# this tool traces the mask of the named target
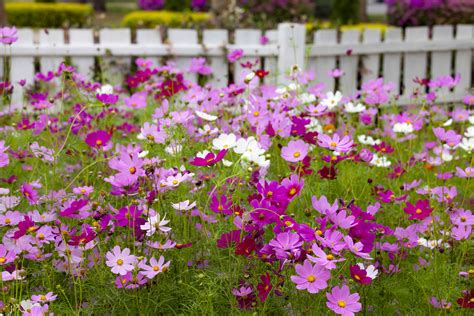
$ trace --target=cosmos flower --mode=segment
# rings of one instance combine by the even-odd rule
[[[308,153],[309,148],[309,144],[308,144],[301,140],[299,140],[293,141],[293,140],[289,142],[287,146],[283,147],[281,150],[281,154],[282,158],[289,162],[296,162],[300,161],[304,159]]]
[[[326,148],[339,152],[347,152],[352,148],[353,144],[353,142],[350,137],[346,135],[342,138],[337,134],[335,134],[331,137],[327,135],[323,134],[319,134],[318,137],[318,145],[324,148]]]
[[[406,214],[410,215],[409,219],[412,220],[416,219],[418,220],[422,220],[429,216],[433,210],[430,206],[429,200],[418,200],[414,205],[408,201],[405,208],[403,209]]]
[[[150,258],[148,266],[146,263],[146,259],[143,260],[139,262],[138,267],[142,270],[139,272],[149,279],[153,279],[154,277],[160,273],[166,272],[167,271],[170,264],[170,261],[169,261],[165,263],[165,258],[161,255],[158,261],[154,257]]]
[[[130,254],[130,249],[126,248],[122,250],[119,246],[115,246],[112,250],[106,253],[106,265],[111,268],[111,273],[118,274],[124,276],[128,272],[132,271],[137,260],[135,256]]]
[[[92,132],[87,135],[85,141],[90,147],[99,149],[105,147],[111,138],[111,136],[106,132],[102,130],[97,130],[99,131]]]
[[[349,289],[347,285],[343,285],[339,287],[333,287],[330,293],[326,293],[327,301],[326,305],[330,309],[337,314],[345,316],[352,316],[358,312],[362,309],[362,305],[359,303],[360,297],[358,293],[351,294]]]
[[[302,266],[300,263],[295,266],[296,272],[299,275],[291,276],[291,281],[296,284],[296,288],[300,290],[307,290],[309,293],[314,294],[326,288],[328,285],[327,281],[329,280],[331,275],[329,271],[324,267],[317,264],[313,266],[309,260],[305,260]]]
[[[171,228],[166,226],[169,222],[169,220],[166,220],[166,215],[161,219],[159,214],[157,213],[155,216],[149,217],[146,223],[140,226],[141,229],[145,231],[147,236],[151,236],[155,234],[158,230],[164,233],[167,233],[171,231]]]

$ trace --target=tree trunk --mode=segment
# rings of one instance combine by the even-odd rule
[[[106,12],[106,1],[104,0],[92,0],[93,6],[95,11],[98,12]]]
[[[359,0],[359,21],[362,22],[366,22],[368,21],[367,6],[368,5],[367,0]]]
[[[6,16],[5,5],[4,0],[0,0],[0,26],[5,26],[6,24]]]

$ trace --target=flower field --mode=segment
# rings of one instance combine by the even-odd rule
[[[392,85],[381,78],[364,83],[356,96],[326,91],[311,73],[292,67],[288,86],[271,86],[260,83],[269,74],[251,61],[242,65],[247,74],[244,81],[220,88],[205,84],[207,76],[216,75],[203,58],[193,58],[188,69],[177,69],[172,62],[156,66],[151,60],[137,58],[135,69],[119,87],[88,81],[65,63],[50,73],[38,73],[22,109],[7,104],[11,86],[5,81],[1,87],[4,105],[0,113],[0,253],[1,281],[0,308],[4,315],[116,315],[156,315],[167,314],[202,315],[259,314],[282,315],[352,315],[356,314],[395,315],[467,314],[474,307],[472,234],[474,195],[474,112],[474,95],[466,93],[462,103],[442,104],[444,92],[454,88],[460,77],[414,78],[418,85],[412,96],[413,105],[400,105]],[[2,42],[9,45],[15,41],[15,31],[3,33]],[[242,51],[229,52],[228,59],[236,64],[242,58]],[[187,73],[199,74],[200,84],[186,80]],[[335,68],[327,76],[340,77],[345,73]]]

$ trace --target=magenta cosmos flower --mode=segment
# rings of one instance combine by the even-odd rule
[[[309,260],[305,260],[303,265],[297,264],[295,269],[298,275],[296,276],[291,276],[292,282],[296,284],[296,288],[300,290],[306,290],[312,294],[317,293],[321,290],[325,289],[328,285],[327,282],[330,278],[330,273],[327,269],[322,266],[317,264],[313,266]]]
[[[328,300],[326,304],[328,308],[337,314],[347,316],[352,316],[356,313],[360,311],[362,306],[359,302],[360,297],[358,293],[350,294],[349,288],[345,285],[339,287],[333,287],[330,293],[325,293]]]
[[[407,202],[407,206],[404,208],[404,212],[409,215],[410,215],[409,220],[415,220],[413,219],[422,220],[429,216],[433,210],[434,209],[430,208],[429,200],[418,200],[415,205],[414,205],[409,202]]]
[[[112,273],[118,274],[123,276],[128,272],[133,270],[137,259],[134,255],[130,255],[130,249],[126,248],[122,251],[119,246],[115,246],[112,250],[106,253],[106,265],[111,268]]]
[[[98,130],[87,135],[85,141],[90,147],[97,148],[101,148],[105,146],[107,144],[111,137],[107,132],[102,130]]]
[[[346,152],[350,150],[353,144],[353,142],[350,137],[346,135],[341,139],[339,135],[338,134],[334,134],[332,138],[328,135],[320,134],[318,136],[318,142],[319,146],[340,152]]]
[[[229,61],[230,62],[234,62],[241,58],[244,54],[244,53],[242,49],[236,49],[228,54],[227,57]]]
[[[282,158],[289,162],[297,162],[303,160],[306,156],[308,152],[309,148],[309,144],[308,144],[301,140],[299,140],[293,141],[293,140],[289,142],[287,146],[283,147],[281,150],[281,154]]]

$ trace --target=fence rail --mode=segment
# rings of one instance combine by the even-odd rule
[[[258,60],[261,68],[273,74],[264,80],[268,83],[284,83],[288,81],[286,73],[296,63],[301,69],[315,71],[317,81],[324,83],[326,90],[338,89],[347,94],[354,93],[365,81],[383,76],[387,82],[393,82],[402,100],[408,101],[415,84],[413,78],[430,78],[459,74],[462,80],[453,91],[445,90],[445,101],[458,101],[471,88],[474,41],[474,25],[442,26],[405,28],[388,28],[384,34],[379,30],[369,29],[362,32],[355,30],[340,32],[336,30],[317,30],[309,42],[304,25],[299,24],[281,23],[277,29],[264,32],[252,29],[238,29],[232,35],[226,30],[203,30],[202,34],[190,29],[169,29],[163,38],[160,30],[137,30],[135,35],[130,29],[101,29],[96,37],[92,29],[71,29],[66,31],[57,29],[43,30],[20,29],[18,42],[0,52],[9,59],[10,69],[8,80],[15,85],[13,102],[22,101],[22,87],[17,83],[24,78],[27,83],[33,83],[36,71],[45,72],[56,69],[67,56],[82,75],[92,77],[97,56],[111,64],[106,68],[107,76],[112,83],[118,83],[130,67],[133,57],[150,57],[157,63],[163,58],[172,59],[185,71],[193,57],[206,57],[213,70],[213,74],[209,80],[213,85],[222,86],[229,84],[230,75],[237,83],[244,78],[242,63]],[[227,59],[227,53],[237,48],[243,50],[245,56],[231,68]],[[345,74],[339,79],[328,76],[328,72],[336,68],[343,70]],[[195,80],[197,75],[184,72],[188,80]],[[268,39],[268,43],[261,44],[262,35]],[[0,65],[3,72],[2,59]]]

